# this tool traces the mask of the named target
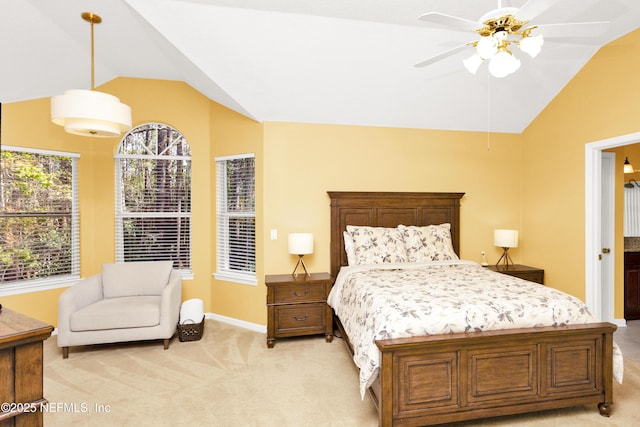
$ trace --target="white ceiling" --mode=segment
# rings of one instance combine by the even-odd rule
[[[549,24],[589,21],[610,21],[605,32],[589,38],[556,39],[546,37],[542,52],[535,60],[518,51],[513,51],[523,62],[519,71],[503,79],[490,78],[484,64],[475,76],[466,71],[460,61],[471,54],[473,48],[421,69],[413,65],[439,53],[477,38],[475,34],[430,26],[418,19],[425,12],[439,12],[474,20],[499,6],[500,0],[107,0],[3,0],[0,4],[0,102],[10,102],[60,95],[67,89],[90,89],[90,25],[79,17],[84,10],[100,15],[104,21],[95,27],[95,77],[97,86],[119,76],[184,81],[207,97],[259,121],[278,121],[521,133],[536,116],[602,46],[640,26],[640,0],[530,0],[551,5],[530,23]],[[502,0],[501,6],[521,7],[527,0]]]

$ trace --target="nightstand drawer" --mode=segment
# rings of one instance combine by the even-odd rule
[[[320,302],[326,300],[326,292],[324,284],[292,284],[290,285],[281,285],[274,288],[274,303],[289,303],[312,302]]]
[[[326,304],[321,303],[315,304],[289,305],[275,307],[275,327],[276,335],[283,336],[282,333],[291,332],[298,334],[303,331],[307,333],[324,333],[325,329],[325,316]]]
[[[542,284],[543,282],[543,273],[541,272],[515,272],[517,273],[513,273],[510,275],[526,280],[533,282]]]
[[[489,265],[488,269],[504,274],[523,279],[529,281],[541,284],[544,284],[544,270],[539,268],[518,264],[506,266],[502,265]]]

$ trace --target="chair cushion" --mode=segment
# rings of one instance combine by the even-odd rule
[[[132,297],[110,298],[89,305],[71,314],[70,319],[70,330],[74,332],[85,331],[129,328],[142,327],[152,327],[160,324],[160,308],[161,296],[136,296]]]
[[[105,299],[129,296],[160,295],[168,282],[173,265],[172,261],[150,261],[148,262],[133,262],[110,264],[103,264],[102,269],[102,274],[103,294]]]

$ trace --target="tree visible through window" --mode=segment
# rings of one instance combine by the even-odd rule
[[[244,283],[255,283],[255,163],[253,154],[231,157],[217,158],[217,212],[218,264],[216,277],[227,280],[234,280]]]
[[[189,144],[181,133],[167,125],[152,123],[148,123],[137,127],[130,131],[121,142],[116,158],[117,199],[116,204],[116,260],[120,262],[138,261],[172,260],[176,269],[191,272],[191,156]]]
[[[4,146],[1,153],[0,177],[0,284],[5,284],[29,281],[37,282],[74,278],[79,277],[79,245],[76,178],[76,155]]]

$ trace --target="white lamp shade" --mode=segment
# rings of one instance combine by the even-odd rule
[[[628,157],[626,157],[624,162],[623,171],[626,174],[630,173],[634,173],[635,171],[631,163],[629,162]]]
[[[498,45],[497,41],[494,37],[490,36],[484,36],[478,41],[476,49],[479,56],[483,59],[488,59],[493,57],[498,51]]]
[[[288,249],[290,254],[302,255],[309,254],[313,253],[313,245],[314,241],[313,234],[309,233],[293,233],[288,235]]]
[[[519,46],[522,51],[528,54],[533,58],[537,56],[540,52],[544,42],[542,34],[535,36],[530,36],[522,38],[519,43]]]
[[[504,77],[516,71],[520,66],[520,60],[514,57],[511,53],[504,50],[500,50],[490,61],[489,66],[489,70],[492,75],[497,78]]]
[[[91,90],[68,90],[62,95],[51,97],[51,119],[54,124],[63,126],[66,132],[82,136],[101,137],[116,137],[131,128],[131,110],[129,106],[120,102],[119,98],[105,93]]]
[[[478,69],[483,62],[483,59],[476,53],[471,56],[463,61],[463,63],[466,68],[470,73],[475,75]]]
[[[496,229],[494,232],[494,246],[513,248],[518,247],[518,230],[500,229]]]

